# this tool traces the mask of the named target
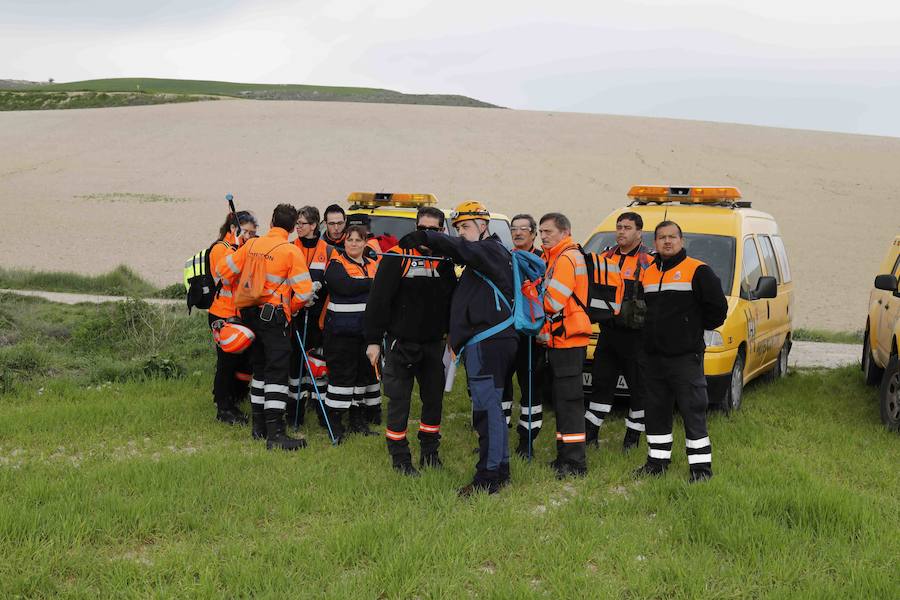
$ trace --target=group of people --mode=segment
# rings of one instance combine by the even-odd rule
[[[627,211],[618,217],[615,246],[598,255],[587,254],[572,240],[570,219],[559,213],[547,213],[538,221],[529,215],[517,215],[510,221],[514,249],[510,251],[489,229],[490,213],[481,202],[465,201],[449,214],[457,236],[447,236],[444,211],[428,206],[418,209],[415,230],[399,239],[371,235],[367,214],[348,215],[336,204],[325,209],[323,232],[318,208],[277,205],[267,234],[256,238],[257,222],[248,212],[229,215],[209,256],[221,286],[209,314],[210,324],[240,320],[256,336],[246,355],[218,350],[214,392],[218,419],[228,423],[248,422],[237,406],[249,381],[253,438],[266,440],[267,449],[295,450],[306,446],[306,439],[287,434],[286,418],[302,424],[315,382],[308,358],[321,349],[328,372],[322,403],[310,402],[338,444],[349,435],[380,435],[369,428],[382,423],[381,392],[389,398],[384,433],[393,468],[406,476],[418,476],[408,439],[412,392],[417,381],[422,405],[416,431],[420,449],[418,468],[440,468],[441,410],[448,362],[464,364],[479,457],[472,481],[458,491],[464,497],[481,490],[494,494],[510,481],[509,433],[512,423],[513,377],[521,390],[517,453],[530,458],[547,410],[556,412],[556,457],[550,464],[560,479],[587,473],[586,446],[598,444],[598,431],[611,410],[619,375],[624,375],[631,393],[623,449],[635,448],[645,430],[649,455],[637,474],[662,474],[671,462],[673,407],[683,415],[691,482],[711,477],[711,447],[706,427],[707,399],[703,369],[704,331],[722,325],[728,307],[718,278],[707,265],[685,255],[681,228],[668,220],[655,228],[655,252],[641,244],[643,223],[639,214]],[[546,321],[538,337],[518,334],[510,319],[515,299],[512,252],[529,252],[543,258],[547,268],[540,284]],[[239,308],[232,301],[250,269],[265,269],[264,286],[253,305]],[[592,332],[591,315],[603,314],[594,356],[592,394],[585,399],[581,377]]]

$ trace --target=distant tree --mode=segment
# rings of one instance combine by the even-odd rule
[[[50,83],[48,84],[53,84],[55,80],[51,77],[52,78],[49,78],[48,82]]]

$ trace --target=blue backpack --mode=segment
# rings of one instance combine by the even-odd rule
[[[519,334],[535,337],[542,329],[546,318],[543,306],[543,293],[539,284],[545,273],[546,266],[543,260],[531,252],[523,251],[512,251],[512,260],[514,296],[512,307],[509,301],[492,281],[482,273],[473,269],[475,273],[492,287],[498,311],[502,302],[512,314],[504,321],[472,337],[465,345],[468,346],[484,340],[506,329],[512,325]]]

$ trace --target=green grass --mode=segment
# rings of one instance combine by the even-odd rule
[[[158,94],[224,96],[268,100],[308,100],[370,102],[492,107],[493,105],[463,96],[435,94],[405,94],[387,89],[289,84],[254,84],[214,81],[144,78],[117,78],[92,80],[26,87],[18,88],[30,92],[122,92]]]
[[[108,202],[158,203],[180,203],[189,202],[191,198],[163,195],[165,194],[125,192],[113,192],[111,193],[98,193],[79,195],[74,195],[74,199]]]
[[[19,378],[0,399],[0,597],[172,597],[499,598],[552,597],[643,598],[843,597],[888,599],[900,595],[895,559],[900,555],[900,474],[896,462],[898,438],[880,426],[874,392],[863,385],[857,368],[793,374],[773,384],[750,385],[739,414],[710,416],[716,478],[705,484],[688,486],[680,423],[676,421],[674,464],[664,478],[635,481],[629,472],[643,461],[643,451],[625,456],[617,449],[623,433],[622,419],[614,419],[602,430],[602,449],[589,451],[590,474],[584,480],[557,482],[544,464],[552,457],[552,416],[537,443],[534,464],[513,459],[513,484],[498,496],[459,500],[453,490],[471,477],[475,440],[461,380],[445,401],[442,451],[446,468],[411,481],[391,473],[382,438],[357,438],[333,449],[317,426],[306,429],[311,447],[296,454],[268,452],[243,429],[216,424],[210,395],[213,354],[202,314],[176,316],[168,336],[156,337],[151,349],[181,365],[181,374],[167,378],[139,372],[105,381],[98,371],[105,362],[140,357],[141,343],[132,330],[135,312],[100,306],[59,307],[35,299],[0,298],[0,331],[19,331],[3,350],[19,349],[19,366],[37,369],[38,376]],[[84,363],[79,367],[60,363],[72,354]]]
[[[185,293],[183,284],[173,284],[164,288],[158,288],[124,265],[120,265],[108,273],[97,275],[84,275],[68,272],[58,272],[38,271],[27,269],[15,269],[0,267],[0,289],[34,290],[117,296],[175,298],[183,298]]]
[[[851,344],[861,344],[863,340],[863,332],[860,330],[853,332],[845,332],[815,329],[798,328],[793,331],[792,340],[803,341],[823,342]]]
[[[119,107],[191,102],[203,100],[216,100],[216,97],[165,93],[121,92],[114,93],[89,91],[85,92],[50,91],[0,91],[0,111],[47,110]]]

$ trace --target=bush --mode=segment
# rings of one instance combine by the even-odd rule
[[[144,376],[151,378],[174,379],[182,378],[185,373],[184,367],[171,358],[153,355],[144,362],[142,369]]]

